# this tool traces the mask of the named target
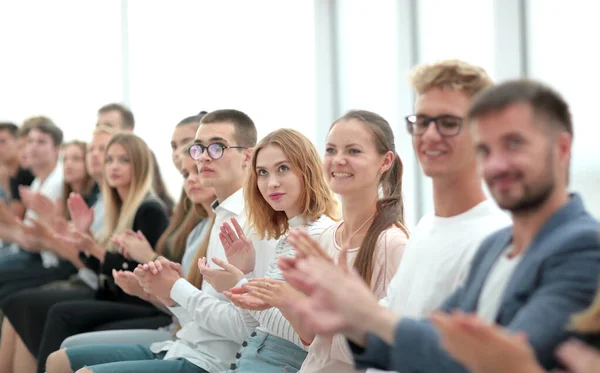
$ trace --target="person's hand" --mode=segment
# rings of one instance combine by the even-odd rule
[[[261,311],[266,310],[273,307],[271,305],[263,301],[248,293],[248,289],[241,287],[237,287],[227,291],[223,292],[231,301],[235,305],[240,308],[252,311]]]
[[[255,252],[253,244],[245,235],[241,227],[235,218],[231,218],[231,222],[233,229],[228,222],[223,222],[220,230],[219,237],[225,251],[229,263],[239,269],[246,275],[254,270],[255,262]]]
[[[251,295],[260,300],[274,307],[279,309],[287,307],[305,298],[304,294],[298,291],[285,282],[268,278],[255,278],[250,280],[243,286],[249,290]]]
[[[30,219],[28,224],[23,224],[21,228],[25,237],[33,237],[37,238],[36,243],[38,246],[48,248],[53,246],[55,236],[55,232],[48,226],[39,220],[33,218]]]
[[[130,271],[123,271],[121,270],[117,271],[113,269],[112,272],[115,283],[126,293],[133,296],[136,296],[144,300],[149,300],[149,294],[145,292],[134,273]]]
[[[54,231],[56,233],[60,235],[64,235],[69,234],[70,231],[73,226],[69,224],[69,222],[62,216],[57,216],[52,219],[51,223],[51,227]]]
[[[393,330],[398,317],[387,309],[381,308],[371,290],[357,272],[348,268],[347,261],[347,249],[342,249],[338,262],[334,264],[330,258],[317,253],[293,261],[283,260],[278,261],[284,277],[292,287],[309,296],[308,299],[298,301],[293,303],[290,310],[295,313],[315,334],[330,334],[351,332],[355,334],[373,331],[385,340],[393,339]],[[308,240],[293,243],[304,252],[308,252]]]
[[[163,257],[159,257],[157,260],[149,262],[143,266],[139,266],[133,271],[144,291],[159,298],[166,299],[170,299],[170,293],[172,288],[176,281],[182,278],[181,273],[174,269],[169,260]]]
[[[243,272],[234,266],[218,258],[214,257],[212,259],[213,263],[221,268],[210,268],[206,258],[200,258],[198,261],[198,266],[204,280],[208,282],[216,291],[220,293],[229,290],[237,284],[244,276]]]
[[[75,227],[79,232],[84,233],[88,232],[93,221],[94,215],[94,207],[90,208],[87,205],[87,204],[81,195],[77,193],[71,193],[67,201],[67,206],[71,219]]]
[[[112,238],[112,242],[116,244],[119,248],[119,253],[129,260],[133,260],[142,263],[150,262],[156,254],[153,250],[150,244],[145,237],[140,231],[135,232],[128,230],[122,234],[114,235]]]
[[[321,247],[319,243],[310,236],[306,230],[300,228],[291,230],[287,238],[288,243],[295,249],[295,259],[305,259],[311,257],[316,257],[333,263],[333,259],[327,254],[326,250]]]
[[[31,192],[31,196],[29,198],[29,208],[36,213],[41,221],[48,223],[52,221],[54,217],[61,215],[61,202],[60,198],[56,201],[51,200],[43,194],[36,192]]]
[[[494,324],[490,324],[474,315],[467,315],[456,310],[451,314],[436,312],[432,315],[431,320],[440,332],[442,346],[458,361],[470,371],[476,373],[503,373],[507,372],[538,373],[545,372],[542,368],[538,366],[534,352],[527,342],[526,336],[522,333],[512,333]]]
[[[557,351],[557,355],[559,358],[572,373],[600,373],[600,352],[576,340],[571,340],[562,344]]]
[[[21,185],[18,187],[21,200],[23,206],[27,209],[31,208],[31,201],[33,192],[31,190],[29,186]]]
[[[5,226],[8,228],[10,228],[18,225],[16,216],[12,214],[9,207],[8,206],[4,200],[0,200],[0,224]]]
[[[55,238],[62,240],[75,247],[81,251],[88,252],[92,250],[96,244],[93,238],[87,233],[83,233],[78,230],[76,231],[65,234],[58,234],[60,233],[55,234]]]

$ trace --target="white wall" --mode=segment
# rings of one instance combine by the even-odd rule
[[[600,25],[597,21],[597,16],[600,12],[600,3],[594,1],[574,0],[567,2],[559,0],[529,0],[528,30],[529,54],[529,69],[532,77],[545,81],[559,91],[570,104],[574,122],[574,131],[575,135],[571,173],[571,190],[582,194],[587,208],[600,220],[600,152],[598,144],[600,137],[600,117],[598,113],[598,94],[597,90],[600,85],[600,76],[597,72],[600,65],[600,51],[599,44]]]
[[[501,71],[499,79],[522,70],[520,60],[532,77],[542,79],[560,90],[572,106],[576,130],[571,189],[582,192],[589,208],[600,218],[600,195],[594,187],[600,184],[600,159],[596,144],[600,131],[595,110],[600,52],[592,36],[600,35],[600,27],[593,17],[600,12],[599,3],[585,0],[528,0],[526,9],[521,9],[517,0],[418,0],[414,9],[412,0],[258,0],[254,1],[234,0],[211,1],[73,0],[22,0],[0,2],[0,119],[20,122],[28,116],[42,114],[52,117],[65,131],[66,139],[89,139],[95,120],[96,110],[105,103],[123,101],[131,106],[137,119],[136,130],[156,153],[171,193],[177,197],[182,180],[171,164],[169,142],[173,127],[180,119],[206,109],[233,108],[244,110],[255,120],[261,136],[280,126],[299,129],[321,147],[327,126],[347,109],[362,108],[379,112],[393,125],[398,150],[405,164],[404,185],[408,226],[414,226],[420,215],[432,209],[431,188],[428,179],[421,177],[402,118],[412,111],[412,95],[406,76],[412,64],[448,58],[461,58],[485,67],[492,76]],[[525,11],[527,32],[513,32],[521,11]],[[330,11],[332,27],[321,25],[323,8]],[[516,50],[521,37],[527,42],[526,57]]]

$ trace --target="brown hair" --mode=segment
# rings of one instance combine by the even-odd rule
[[[288,219],[284,211],[275,211],[264,198],[258,189],[256,163],[258,154],[262,148],[272,145],[279,147],[283,152],[293,171],[301,178],[303,191],[298,203],[302,207],[300,215],[307,221],[317,220],[321,215],[326,215],[333,219],[337,219],[338,215],[337,201],[326,180],[322,162],[316,149],[309,139],[299,132],[292,129],[278,129],[265,136],[255,148],[252,157],[251,166],[246,179],[244,190],[246,205],[245,210],[250,224],[260,239],[278,238],[289,230]]]
[[[209,226],[208,232],[196,252],[189,271],[187,278],[190,283],[199,288],[201,287],[203,278],[199,271],[197,264],[199,259],[206,256],[210,237],[210,232],[214,223],[214,217],[212,211],[206,211],[202,204],[195,204],[193,207],[193,213],[200,217],[192,229],[198,224],[201,219],[210,219],[205,223],[210,225]],[[195,163],[187,154],[187,149],[181,151],[186,154],[186,160],[193,163],[195,168]],[[187,202],[192,203],[188,198]],[[183,169],[185,166],[181,165]]]
[[[201,207],[193,206],[191,202],[183,190],[182,190],[179,201],[175,208],[173,215],[168,226],[157,242],[155,249],[156,253],[162,255],[167,255],[167,242],[171,235],[174,235],[168,254],[169,259],[176,262],[180,262],[185,251],[187,238],[194,228],[201,220],[207,216],[206,211]]]
[[[207,233],[195,254],[189,273],[188,272],[187,280],[196,287],[200,289],[203,281],[203,277],[198,267],[197,263],[200,258],[205,257],[207,252],[210,241],[210,234],[214,225],[215,221],[214,216],[211,216],[207,222],[209,225]]]
[[[382,174],[379,182],[384,196],[377,201],[374,219],[361,243],[359,251],[354,262],[354,266],[365,281],[370,284],[373,271],[373,259],[376,254],[375,250],[380,234],[393,224],[408,233],[404,225],[404,208],[402,194],[402,184],[403,164],[395,149],[394,134],[388,122],[378,114],[363,110],[354,110],[348,112],[331,125],[330,130],[338,123],[342,121],[357,120],[365,124],[372,131],[372,139],[379,154],[383,155],[390,151],[394,153],[394,159],[391,167]]]
[[[560,94],[542,83],[526,79],[522,79],[504,82],[483,92],[474,100],[469,111],[468,117],[472,119],[497,111],[504,109],[511,105],[519,103],[524,103],[530,105],[534,111],[535,115],[541,117],[550,125],[561,130],[573,135],[573,128],[572,119],[569,107],[567,103]]]
[[[51,136],[53,143],[55,147],[61,146],[63,139],[63,133],[61,129],[50,119],[46,117],[42,116],[34,117],[28,119],[23,123],[23,127],[28,128],[27,135],[32,130],[36,129],[43,133]]]
[[[223,109],[219,110],[213,111],[204,115],[201,120],[200,124],[211,124],[223,122],[227,122],[233,124],[235,131],[235,139],[238,145],[248,147],[252,147],[256,145],[257,139],[257,131],[254,123],[248,115],[240,111],[232,109]]]
[[[450,90],[465,91],[468,95],[473,96],[487,88],[493,85],[493,81],[484,69],[460,60],[453,59],[441,61],[431,64],[424,64],[416,66],[412,71],[410,75],[410,80],[413,87],[417,94],[422,94],[432,88],[438,88]]]
[[[14,123],[8,122],[0,122],[0,131],[6,131],[14,138],[18,137],[17,136],[18,128]]]
[[[101,114],[113,111],[118,111],[122,117],[124,127],[133,130],[135,125],[134,115],[131,110],[124,105],[117,103],[111,103],[101,107],[98,111],[98,114]]]
[[[63,186],[63,190],[62,201],[61,199],[63,217],[68,220],[71,219],[69,211],[67,205],[67,201],[70,195],[74,191],[71,185],[64,181]],[[89,174],[86,168],[84,179],[82,184],[83,188],[80,194],[84,199],[88,197],[95,183],[94,179]],[[84,166],[87,152],[87,145],[84,141],[74,140],[63,144],[62,148],[64,152],[68,146],[77,146],[82,152],[83,154]]]

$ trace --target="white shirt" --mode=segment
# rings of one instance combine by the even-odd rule
[[[57,199],[62,198],[63,194],[64,180],[64,176],[62,162],[59,161],[43,183],[41,182],[39,178],[35,178],[30,187],[30,191],[40,193],[55,203]],[[44,268],[56,267],[59,262],[58,258],[53,252],[46,250],[40,252]],[[37,214],[33,210],[28,209],[25,214],[24,218],[24,222],[27,223],[33,218],[38,218]]]
[[[512,249],[512,245],[509,245],[498,259],[491,270],[483,286],[478,302],[477,311],[477,315],[491,323],[495,323],[499,308],[505,291],[509,281],[515,269],[521,261],[523,254],[509,259],[508,254]]]
[[[255,327],[259,330],[294,343],[306,351],[308,349],[301,341],[299,337],[287,319],[282,314],[280,310],[276,308],[271,308],[263,311],[253,311],[241,310],[244,315],[244,320],[249,327]],[[303,227],[313,239],[318,240],[325,230],[336,223],[324,214],[318,220],[308,223],[298,216],[287,221],[290,229]],[[275,258],[271,263],[265,277],[283,281],[283,275],[277,264],[277,259],[281,257],[295,257],[295,250],[287,241],[287,233],[279,239],[276,247]]]
[[[485,237],[511,224],[509,216],[502,212],[493,201],[487,199],[464,213],[451,217],[439,217],[432,214],[424,216],[411,234],[404,251],[404,255],[397,272],[389,285],[387,296],[379,303],[404,316],[421,318],[438,308],[442,303],[466,278],[474,255]]]
[[[93,214],[93,219],[90,228],[91,233],[96,237],[99,235],[102,229],[104,221],[104,214],[105,210],[104,197],[102,191],[99,192],[97,199],[93,206],[94,209]]]
[[[217,292],[207,281],[203,281],[201,291],[184,279],[178,279],[171,290],[171,298],[180,306],[169,308],[180,321],[182,328],[177,334],[178,340],[155,343],[150,347],[153,352],[167,351],[164,360],[183,358],[208,372],[218,372],[228,370],[240,345],[254,329],[248,329],[243,321],[239,309],[232,304],[227,297]],[[264,276],[268,267],[274,256],[276,240],[256,240],[245,219],[243,192],[239,190],[221,203],[212,204],[215,214],[215,223],[211,231],[207,251],[207,258],[212,265],[210,258],[215,257],[227,261],[226,255],[219,239],[219,232],[221,223],[233,217],[237,219],[247,237],[252,240],[256,254],[254,274],[260,277]]]

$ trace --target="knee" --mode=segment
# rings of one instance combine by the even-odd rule
[[[84,367],[80,369],[75,373],[93,373],[93,371],[86,367]],[[50,373],[49,371],[48,373]]]
[[[46,373],[73,373],[65,348],[54,352],[48,356],[46,363]]]

